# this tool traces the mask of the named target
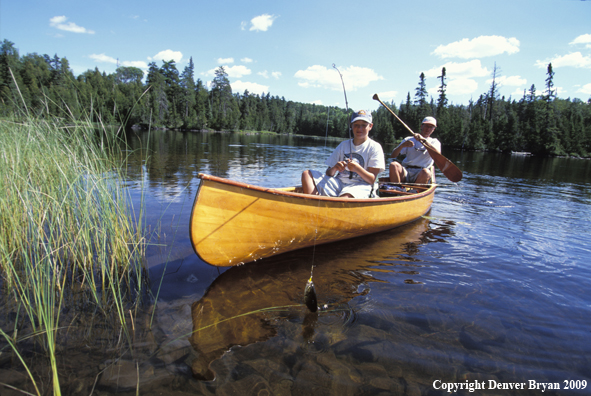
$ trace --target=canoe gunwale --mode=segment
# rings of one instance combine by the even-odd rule
[[[437,185],[434,184],[427,188],[425,191],[410,195],[395,196],[389,197],[363,198],[351,198],[331,197],[307,194],[288,191],[278,188],[271,188],[258,186],[219,177],[207,174],[200,173],[196,176],[203,180],[207,180],[250,190],[276,195],[280,195],[309,200],[316,201],[329,201],[341,203],[356,204],[363,204],[364,203],[371,204],[401,201],[408,201],[421,198],[434,193]]]

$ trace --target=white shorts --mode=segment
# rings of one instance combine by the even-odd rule
[[[349,184],[345,184],[337,177],[328,176],[326,173],[322,173],[316,170],[309,170],[314,180],[315,185],[320,195],[334,197],[341,196],[345,194],[349,194],[355,198],[369,198],[373,191],[373,186],[366,183],[367,182]]]

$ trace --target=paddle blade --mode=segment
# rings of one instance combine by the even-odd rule
[[[445,157],[436,151],[425,146],[435,163],[435,164],[448,179],[453,182],[460,182],[463,176],[462,171],[458,167]]]

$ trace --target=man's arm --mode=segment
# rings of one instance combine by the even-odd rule
[[[391,154],[391,158],[394,159],[398,157],[403,149],[403,148],[407,147],[409,148],[414,146],[414,143],[411,141],[413,140],[407,139],[409,140],[405,140],[402,142],[393,150]]]

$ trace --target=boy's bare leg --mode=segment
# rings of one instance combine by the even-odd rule
[[[308,194],[318,195],[318,192],[315,185],[314,180],[309,170],[305,170],[302,174],[301,178],[303,193]]]

